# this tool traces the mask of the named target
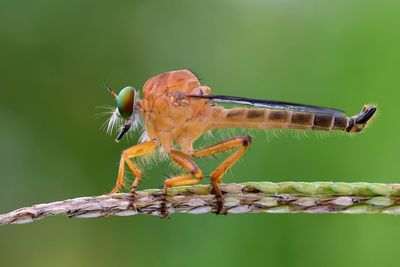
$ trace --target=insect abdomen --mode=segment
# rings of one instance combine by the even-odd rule
[[[376,107],[372,106],[368,106],[363,109],[361,113],[352,117],[336,116],[329,114],[321,114],[306,112],[302,112],[286,110],[260,109],[252,109],[240,108],[232,109],[214,108],[212,115],[213,119],[211,123],[213,128],[283,128],[295,129],[328,131],[335,130],[351,132],[358,132],[363,129],[376,110]]]
[[[315,114],[306,112],[302,112],[279,110],[272,110],[264,109],[263,126],[262,128],[289,128],[293,129],[316,130],[322,130],[326,131],[335,130],[343,130],[347,127],[348,119],[344,117],[336,117],[332,115],[324,114]],[[249,112],[254,112],[250,109],[247,113],[247,117],[250,121],[252,116],[249,116]]]

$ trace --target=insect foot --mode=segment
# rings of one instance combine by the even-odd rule
[[[216,198],[215,205],[215,210],[213,210],[213,214],[214,213],[217,215],[227,215],[227,210],[224,206],[224,201],[223,197],[221,198]]]
[[[222,194],[219,184],[213,181],[211,182],[212,186],[212,192],[215,196],[215,205],[213,208],[212,212],[216,214],[217,215],[227,215],[227,210],[224,206],[224,198]]]
[[[137,208],[135,203],[136,195],[135,191],[137,190],[133,190],[129,193],[128,198],[129,203],[128,205],[128,209],[130,209],[136,211],[137,211]]]
[[[160,218],[163,219],[168,219],[169,217],[169,213],[167,205],[167,187],[164,187],[162,195],[160,197]]]

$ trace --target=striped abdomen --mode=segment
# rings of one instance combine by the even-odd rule
[[[351,132],[357,132],[361,131],[375,112],[377,107],[371,106],[366,106],[360,114],[352,117],[336,116],[329,114],[321,114],[306,112],[302,112],[286,110],[260,109],[248,109],[244,108],[226,109],[218,107],[212,109],[212,119],[210,129],[217,128],[286,128],[293,129],[316,130],[321,130],[325,131],[336,130]]]

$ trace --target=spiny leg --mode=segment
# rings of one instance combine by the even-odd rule
[[[190,156],[180,151],[172,150],[170,154],[171,159],[185,170],[190,173],[170,178],[164,181],[163,194],[161,206],[161,218],[168,218],[169,215],[166,204],[167,190],[169,187],[187,185],[196,184],[200,182],[204,177],[202,172],[198,166],[190,157]]]
[[[130,193],[130,206],[133,207],[134,196],[140,180],[141,178],[142,172],[136,165],[132,163],[131,158],[150,153],[158,146],[158,142],[154,140],[150,141],[147,141],[136,145],[124,150],[122,153],[119,165],[118,171],[118,175],[115,186],[110,193],[117,193],[121,188],[124,184],[123,177],[124,179],[125,166],[125,162],[129,168],[135,176],[135,179],[132,186]]]
[[[240,149],[236,151],[221,163],[210,175],[211,183],[217,202],[216,213],[218,214],[227,212],[223,210],[223,198],[221,190],[219,184],[221,184],[223,176],[229,168],[233,166],[236,161],[243,155],[248,148],[252,141],[250,136],[240,136],[227,140],[223,141],[214,145],[198,150],[193,151],[190,156],[197,157],[204,157],[220,153],[233,148],[240,147]]]

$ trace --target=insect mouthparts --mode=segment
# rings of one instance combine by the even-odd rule
[[[118,143],[122,138],[126,132],[130,129],[131,125],[130,122],[129,124],[125,124],[121,129],[116,138],[115,141],[116,142]]]

